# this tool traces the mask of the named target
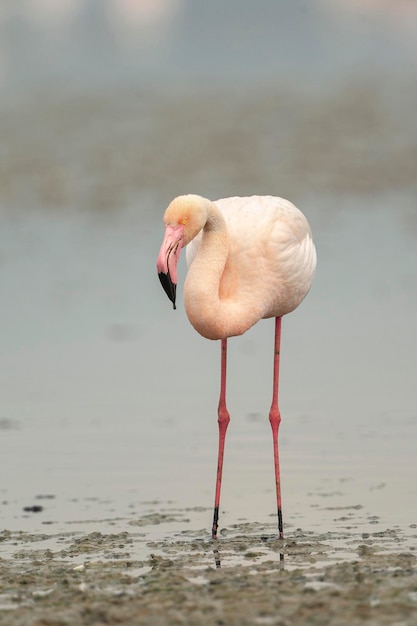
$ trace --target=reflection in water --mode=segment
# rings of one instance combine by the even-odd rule
[[[213,551],[215,563],[215,567],[218,569],[221,568],[221,561],[220,554],[218,550],[219,549],[214,549]]]

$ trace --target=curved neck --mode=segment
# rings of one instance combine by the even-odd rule
[[[249,306],[244,306],[238,299],[238,292],[239,280],[238,269],[229,264],[229,238],[226,223],[221,212],[214,204],[210,203],[207,213],[207,220],[204,226],[200,245],[197,253],[189,269],[184,287],[184,298],[186,311],[190,322],[201,335],[209,339],[220,339],[241,334],[258,321],[260,313]]]

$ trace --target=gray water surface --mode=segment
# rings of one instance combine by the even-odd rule
[[[181,302],[174,313],[158,284],[154,264],[162,229],[157,220],[146,240],[140,237],[140,216],[126,212],[104,223],[76,215],[54,218],[44,214],[4,219],[1,238],[2,348],[0,363],[2,374],[1,435],[3,526],[33,527],[46,521],[61,522],[84,517],[89,499],[104,501],[87,507],[111,516],[144,511],[146,502],[172,500],[176,507],[211,506],[216,458],[219,344],[201,339],[188,324]],[[319,252],[320,268],[313,290],[298,311],[284,319],[281,385],[281,448],[285,513],[290,524],[321,525],[324,520],[312,508],[328,504],[327,494],[335,506],[361,505],[390,524],[412,523],[415,509],[416,429],[414,372],[417,349],[414,327],[417,307],[413,278],[417,264],[415,237],[405,228],[400,214],[381,198],[359,210],[357,198],[326,223],[320,219],[321,209],[312,202],[311,213]],[[228,397],[232,420],[227,443],[223,496],[225,522],[242,516],[262,521],[274,511],[272,457],[268,413],[271,396],[273,321],[263,321],[243,337],[230,340]],[[35,503],[36,496],[51,494],[56,498],[40,502],[46,510],[35,517],[23,513],[23,506]]]

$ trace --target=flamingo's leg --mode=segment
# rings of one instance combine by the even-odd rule
[[[277,507],[279,538],[284,538],[283,531],[282,505],[281,498],[280,471],[279,464],[278,437],[279,426],[281,421],[281,417],[278,405],[278,387],[279,375],[280,353],[281,325],[281,317],[276,317],[275,323],[274,365],[273,386],[273,395],[269,418],[272,430],[274,458]]]
[[[224,450],[225,440],[227,428],[230,421],[230,416],[226,406],[226,381],[227,359],[227,338],[221,340],[221,386],[218,410],[219,443],[218,454],[217,474],[214,511],[212,531],[212,538],[217,539],[221,485],[223,464]]]

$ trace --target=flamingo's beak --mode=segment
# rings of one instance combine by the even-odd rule
[[[158,255],[157,264],[158,275],[163,288],[172,303],[175,310],[176,308],[175,302],[176,298],[177,274],[177,264],[183,244],[183,225],[173,226],[167,225],[165,231],[165,235]]]

